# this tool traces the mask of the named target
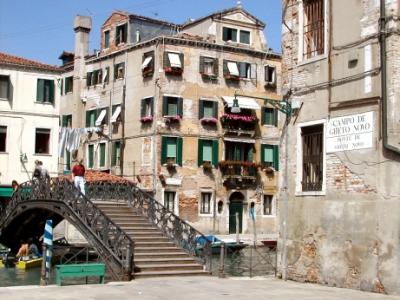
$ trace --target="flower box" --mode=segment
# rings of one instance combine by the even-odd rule
[[[240,81],[240,77],[239,76],[231,75],[227,74],[229,75],[225,75],[224,77],[226,80],[239,81]]]
[[[200,118],[200,122],[204,125],[216,125],[218,121],[216,118],[212,117],[205,117],[201,119]]]
[[[143,123],[149,123],[153,121],[153,116],[144,116],[146,117],[143,117],[139,120]]]
[[[154,69],[152,68],[145,68],[144,70],[143,68],[142,75],[144,77],[151,77],[154,73]]]
[[[183,73],[183,69],[182,68],[170,67],[165,67],[164,70],[166,74],[175,75],[181,75]]]
[[[180,122],[182,118],[180,117],[182,116],[176,115],[165,115],[167,116],[163,116],[167,123],[168,122]]]
[[[218,78],[218,76],[214,74],[201,73],[201,75],[203,79],[212,80],[217,80]]]
[[[221,116],[221,121],[224,122],[229,120],[238,121],[246,123],[254,123],[258,121],[257,117],[255,116],[251,116],[235,114],[225,114]]]

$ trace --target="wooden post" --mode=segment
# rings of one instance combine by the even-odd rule
[[[240,226],[239,221],[239,213],[237,212],[235,213],[236,223],[236,243],[238,244],[240,243],[239,234],[240,227],[239,224]]]
[[[47,247],[45,243],[43,243],[42,246],[42,258],[43,256],[41,271],[40,285],[42,286],[46,286],[47,285],[46,276],[46,269],[45,265],[46,263],[46,257]]]
[[[225,243],[223,242],[221,242],[220,255],[220,259],[219,274],[219,278],[224,278],[225,276],[224,271],[224,267],[225,251]]]

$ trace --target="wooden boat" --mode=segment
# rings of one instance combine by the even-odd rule
[[[196,251],[200,252],[204,250],[204,247],[207,241],[211,241],[211,246],[212,254],[219,254],[221,250],[221,246],[224,242],[227,253],[228,254],[239,251],[247,246],[247,244],[240,242],[238,243],[234,241],[231,241],[225,242],[212,235],[207,235],[209,236],[199,237],[198,240],[198,245]]]
[[[26,260],[21,260],[15,263],[16,268],[21,269],[27,269],[36,267],[40,267],[42,264],[43,258],[39,257],[41,258],[34,258]]]

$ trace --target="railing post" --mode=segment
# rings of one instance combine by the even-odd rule
[[[124,264],[124,269],[123,280],[126,281],[130,281],[132,278],[132,273],[133,255],[133,251],[134,245],[128,242],[126,250],[126,258]]]
[[[225,277],[224,268],[225,252],[225,243],[223,242],[221,242],[220,255],[219,273],[219,278],[223,278]]]

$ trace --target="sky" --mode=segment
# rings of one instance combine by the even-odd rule
[[[114,10],[122,10],[141,15],[180,24],[191,18],[196,19],[217,11],[236,6],[237,0],[0,0],[0,51],[54,65],[61,65],[58,57],[64,50],[73,52],[74,43],[73,20],[76,15],[92,16],[92,30],[90,34],[90,50],[100,49],[100,27]],[[281,52],[280,36],[281,30],[281,0],[241,0],[243,8],[266,24],[265,33],[268,45],[275,52]]]

